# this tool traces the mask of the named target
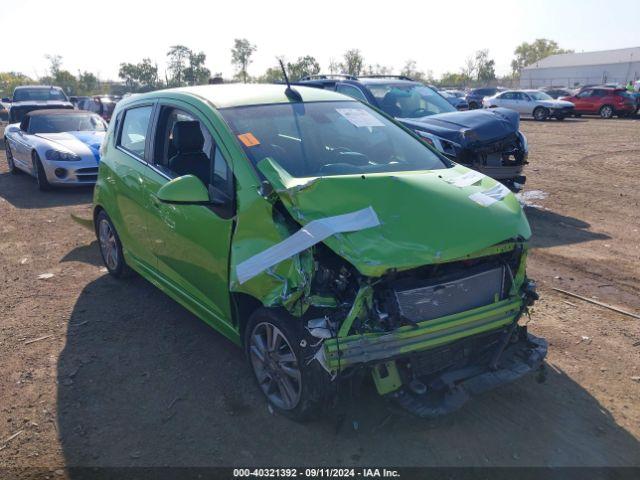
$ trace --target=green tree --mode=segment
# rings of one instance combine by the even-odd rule
[[[62,56],[55,54],[48,54],[44,56],[49,62],[50,66],[49,67],[50,76],[55,79],[56,74],[60,71],[62,63]]]
[[[346,74],[356,76],[360,75],[363,69],[364,63],[364,59],[361,53],[358,49],[350,49],[344,53],[343,58],[343,63],[340,64],[341,70]]]
[[[309,75],[317,75],[320,71],[320,66],[316,59],[313,56],[308,55],[300,57],[294,62],[287,62],[286,65],[287,74],[290,80],[298,80]]]
[[[158,68],[156,64],[152,63],[149,58],[144,58],[141,62],[136,64],[128,63],[121,63],[118,76],[125,82],[128,91],[148,91],[156,89],[161,85],[158,76]]]
[[[462,87],[468,85],[469,81],[469,77],[463,73],[446,72],[442,75],[440,79],[437,83],[441,86],[458,87]]]
[[[93,73],[85,71],[85,72],[78,72],[77,90],[76,94],[83,95],[88,95],[98,93],[100,88],[99,82],[97,78]]]
[[[477,81],[481,83],[486,83],[496,79],[495,68],[495,61],[489,58],[489,52],[487,49],[483,49],[476,52],[475,57],[475,72]]]
[[[188,60],[188,66],[184,71],[184,80],[189,85],[197,85],[206,84],[211,76],[211,71],[204,66],[206,56],[204,52],[195,53],[191,51]]]
[[[256,46],[251,44],[247,39],[234,39],[234,46],[231,51],[232,55],[232,63],[236,68],[237,72],[236,77],[240,79],[245,83],[247,83],[248,77],[247,69],[252,60],[251,57],[257,48]]]
[[[532,43],[522,42],[514,51],[515,56],[511,64],[514,75],[519,75],[523,68],[551,55],[566,53],[573,53],[573,50],[568,50],[560,48],[557,42],[552,40],[541,38],[542,39],[537,39]]]
[[[16,86],[32,84],[33,80],[27,76],[21,73],[17,72],[0,72],[0,98],[5,97],[11,97]]]
[[[177,87],[185,85],[185,71],[188,67],[187,63],[192,55],[193,54],[190,49],[183,45],[175,45],[170,47],[169,51],[167,52],[168,62],[168,72],[169,76],[166,82],[171,86],[175,86]]]

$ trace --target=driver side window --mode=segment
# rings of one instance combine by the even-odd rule
[[[230,199],[233,195],[233,176],[226,161],[207,127],[200,122],[197,117],[186,111],[174,107],[162,106],[158,120],[154,144],[154,166],[171,178],[191,174],[200,179],[207,188],[212,199]]]

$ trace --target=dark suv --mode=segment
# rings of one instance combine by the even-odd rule
[[[45,109],[73,109],[73,107],[63,90],[59,87],[53,86],[31,85],[27,86],[19,86],[15,88],[12,99],[3,98],[2,101],[9,104],[8,122],[11,124],[20,122],[27,113],[34,110]]]
[[[480,88],[474,89],[468,92],[465,98],[469,106],[470,110],[483,108],[483,101],[484,97],[497,95],[496,94],[504,89],[501,87],[484,87]]]
[[[467,111],[458,111],[434,89],[404,76],[376,76],[319,75],[304,78],[296,84],[337,91],[373,106],[395,119],[421,136],[424,140],[450,159],[498,180],[514,191],[520,191],[527,178],[521,174],[527,162],[528,152],[527,140],[519,130],[519,116],[517,112],[502,108]]]

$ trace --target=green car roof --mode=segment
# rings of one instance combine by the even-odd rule
[[[188,87],[157,91],[146,95],[144,97],[175,93],[192,95],[208,101],[217,108],[222,108],[242,106],[281,103],[289,103],[290,101],[285,94],[286,85],[266,84],[246,84],[236,83],[234,84],[208,85]],[[325,101],[355,101],[350,97],[331,91],[308,87],[294,86],[295,90],[300,93],[304,102]]]

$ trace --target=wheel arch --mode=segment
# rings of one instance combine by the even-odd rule
[[[244,339],[245,330],[248,323],[249,319],[254,312],[263,306],[261,301],[251,295],[240,292],[231,292],[232,310],[233,319],[238,329],[241,339]]]

